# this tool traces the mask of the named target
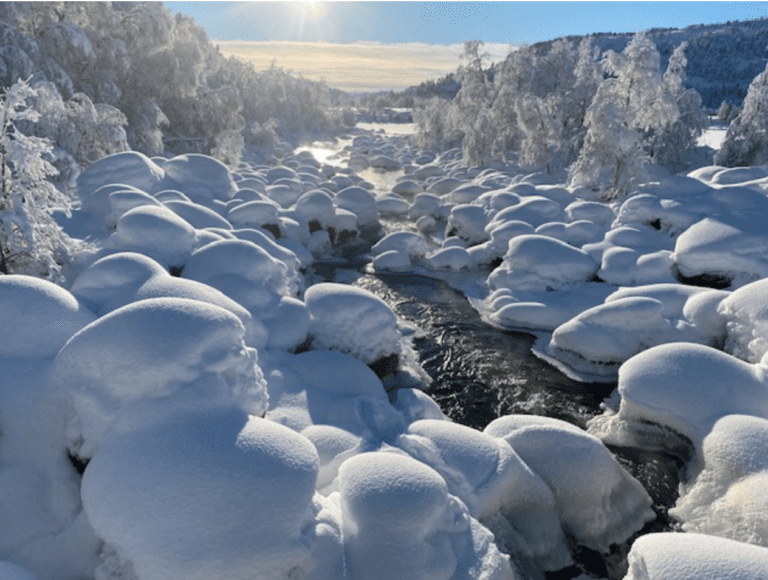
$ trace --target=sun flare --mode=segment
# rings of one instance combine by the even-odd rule
[[[312,18],[318,19],[325,15],[326,11],[326,8],[323,2],[301,2],[304,12],[307,17]]]

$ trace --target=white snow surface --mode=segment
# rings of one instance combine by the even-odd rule
[[[338,350],[352,355],[366,363],[371,363],[379,359],[393,354],[398,355],[403,352],[402,343],[404,339],[397,326],[396,316],[384,301],[367,290],[342,284],[332,283],[319,283],[307,289],[305,299],[310,316],[310,333],[316,349]]]
[[[230,408],[190,414],[115,437],[90,461],[83,478],[82,493],[84,509],[99,536],[130,564],[140,580],[166,580],[170,578],[246,580],[254,577],[278,580],[294,575],[321,580],[340,575],[342,558],[340,530],[336,519],[315,494],[318,460],[316,449],[306,438],[281,425]]]
[[[58,388],[71,404],[67,425],[67,435],[71,449],[82,457],[89,457],[116,432],[133,430],[143,425],[152,425],[173,415],[203,406],[236,405],[255,415],[263,415],[267,407],[266,385],[258,363],[257,351],[244,344],[245,328],[235,315],[222,308],[195,300],[179,298],[155,298],[138,301],[118,309],[88,325],[69,340],[55,358],[53,369]]]
[[[768,576],[768,549],[730,540],[699,534],[680,534],[652,533],[639,538],[633,545],[629,554],[629,571],[623,580],[759,580]]]

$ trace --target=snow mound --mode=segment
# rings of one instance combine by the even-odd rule
[[[130,430],[142,425],[164,420],[171,414],[200,406],[239,405],[252,414],[263,415],[267,405],[267,394],[256,351],[244,345],[245,328],[236,316],[223,308],[193,300],[177,298],[154,298],[133,303],[104,316],[84,328],[69,340],[56,357],[53,372],[59,387],[72,403],[67,429],[70,447],[82,457],[90,457],[113,431]]]
[[[485,230],[488,223],[488,218],[483,208],[476,205],[463,204],[454,206],[451,211],[447,221],[446,230],[447,235],[454,235],[460,237],[470,244],[476,244],[484,241],[488,239],[488,235]]]
[[[185,416],[150,428],[117,436],[90,461],[83,478],[82,491],[83,506],[97,534],[131,566],[140,580],[202,579],[223,578],[238,580],[257,578],[276,580],[296,575],[315,580],[334,577],[341,572],[342,553],[339,526],[326,512],[320,519],[321,504],[313,500],[318,466],[317,452],[307,439],[283,426],[233,410],[222,410]],[[313,569],[314,552],[320,547],[327,552],[323,557],[336,565],[324,570]]]
[[[196,246],[197,240],[195,230],[190,224],[166,207],[148,206],[140,206],[129,211],[122,216],[117,223],[116,230],[106,242],[107,247],[120,251],[132,251],[147,255],[167,267],[182,267]]]
[[[518,577],[512,570],[508,558],[499,553],[488,532],[472,521],[463,504],[450,494],[442,477],[429,467],[409,457],[393,453],[367,453],[348,459],[340,468],[340,490],[345,550],[349,576],[358,580],[390,580],[394,578],[418,578],[422,580],[511,580]]]
[[[768,419],[734,414],[719,419],[705,438],[697,455],[696,466],[689,467],[689,471],[698,471],[695,475],[681,487],[681,496],[669,514],[683,523],[683,529],[688,532],[694,532],[723,537],[768,547],[768,526],[765,519],[766,500],[762,491],[768,483]]]
[[[229,222],[214,211],[198,203],[176,200],[164,201],[164,205],[190,224],[196,229],[211,228],[222,228],[228,230],[233,228]]]
[[[725,351],[749,362],[759,362],[768,351],[768,280],[764,279],[746,285],[738,289],[720,303],[718,312],[726,322],[727,334],[725,345]]]
[[[406,254],[412,258],[421,258],[425,256],[429,248],[427,240],[420,234],[413,232],[402,231],[390,233],[374,244],[371,250],[374,255],[378,255],[390,251],[397,251]]]
[[[768,418],[768,384],[763,367],[749,364],[711,347],[686,342],[665,344],[651,348],[632,357],[620,367],[618,386],[619,406],[610,405],[603,415],[594,418],[588,424],[589,431],[611,444],[653,449],[663,449],[684,455],[691,441],[696,446],[707,435],[716,421],[725,415],[735,413]]]
[[[195,251],[188,259],[181,275],[187,278],[219,287],[211,282],[216,278],[227,275],[236,275],[258,286],[268,285],[274,291],[289,294],[295,293],[295,281],[287,279],[287,265],[273,257],[261,247],[251,242],[239,240],[223,240],[209,244]]]
[[[491,273],[488,278],[489,287],[493,290],[506,287],[524,290],[565,289],[576,284],[592,280],[599,266],[590,256],[581,250],[554,238],[534,234],[516,236],[510,240],[509,247],[502,264]]]
[[[102,158],[88,166],[79,176],[77,182],[77,193],[81,200],[86,201],[92,193],[104,185],[113,184],[125,184],[151,194],[173,186],[166,177],[164,170],[143,154],[133,151],[112,154]]]
[[[62,288],[50,282],[30,276],[22,275],[2,275],[0,279],[0,325],[3,329],[4,339],[0,348],[0,357],[53,357],[72,336],[96,318],[92,312],[79,303],[76,297]]]
[[[265,364],[270,400],[267,418],[287,426],[297,431],[301,431],[313,425],[331,425],[356,435],[365,435],[375,440],[391,440],[403,431],[404,425],[402,416],[390,405],[382,383],[369,367],[349,355],[332,351],[310,351],[296,355],[273,352],[269,353]]]
[[[213,199],[224,200],[230,199],[236,194],[238,189],[227,167],[219,161],[209,156],[197,154],[188,154],[174,157],[162,164],[162,168],[166,175],[175,181],[178,188],[194,202],[207,206]]]
[[[628,557],[629,569],[623,580],[760,580],[768,577],[768,549],[730,540],[699,534],[684,534],[652,533],[639,538],[633,545]]]
[[[372,293],[363,289],[347,285],[334,283],[319,283],[308,288],[305,294],[305,301],[310,314],[310,331],[315,349],[337,350],[350,354],[368,364],[389,356],[401,354],[403,337],[398,329],[396,316],[384,301]]]
[[[564,531],[573,536],[577,544],[605,553],[609,552],[611,544],[623,542],[633,533],[641,529],[646,522],[656,518],[650,507],[652,502],[642,485],[623,469],[599,439],[582,431],[577,431],[570,425],[554,419],[518,425],[506,424],[502,428],[513,428],[504,438],[527,465],[549,485],[555,497],[558,512]],[[502,426],[496,426],[488,431],[499,433]]]
[[[736,225],[714,218],[705,218],[689,228],[678,237],[673,256],[675,263],[681,274],[688,277],[705,276],[724,278],[736,287],[759,278],[768,277],[768,238],[765,234],[763,224],[759,214],[749,221],[740,221]]]
[[[167,271],[153,259],[145,255],[132,252],[120,252],[101,258],[93,263],[76,278],[70,290],[75,297],[81,301],[99,316],[106,314],[133,301],[136,291],[140,286],[153,277],[167,275]]]
[[[449,421],[428,419],[414,422],[398,440],[397,445],[412,456],[433,468],[445,479],[450,493],[460,498],[468,508],[471,515],[490,527],[498,539],[519,555],[538,560],[544,569],[557,570],[572,563],[555,505],[554,497],[545,482],[528,467],[504,440]]]
[[[355,215],[361,228],[372,228],[376,229],[380,226],[379,221],[379,216],[375,197],[367,190],[358,186],[351,186],[340,190],[334,197],[334,202],[337,207],[349,211]]]

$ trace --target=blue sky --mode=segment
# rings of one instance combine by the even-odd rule
[[[484,42],[510,44],[531,43],[571,34],[579,35],[595,32],[633,32],[655,27],[683,27],[693,24],[768,17],[768,2],[527,2],[164,2],[170,10],[190,15],[204,27],[213,40],[294,41],[348,43],[363,41],[377,41],[383,43],[405,43],[452,44],[478,38]]]
[[[503,60],[512,46],[572,35],[582,35],[595,32],[634,32],[656,27],[682,28],[690,25],[768,17],[768,3],[756,2],[425,2],[164,2],[167,8],[193,17],[219,45],[223,53],[251,62],[259,71],[268,68],[273,61],[284,69],[350,92],[367,92],[404,89],[428,79],[436,79],[456,70],[465,40],[482,40],[493,61]]]

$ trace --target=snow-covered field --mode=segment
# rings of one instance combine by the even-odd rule
[[[66,289],[30,276],[0,276],[0,315],[5,334],[0,359],[0,580],[204,580],[300,579],[527,580],[573,565],[575,549],[609,553],[655,517],[647,491],[614,459],[605,444],[671,451],[689,459],[673,514],[687,534],[646,534],[631,547],[626,580],[768,579],[767,477],[768,461],[768,232],[768,167],[728,169],[711,166],[650,182],[622,201],[604,203],[586,189],[569,190],[554,178],[498,163],[482,170],[462,167],[460,151],[421,151],[405,137],[358,131],[337,151],[328,146],[321,162],[305,150],[268,164],[245,160],[234,171],[201,154],[154,160],[133,152],[116,154],[92,164],[77,181],[82,207],[65,225],[71,234],[92,240],[99,251],[81,262]],[[429,383],[409,338],[416,333],[373,293],[346,284],[306,282],[312,263],[364,256],[371,272],[412,272],[442,278],[463,291],[490,325],[539,333],[538,351],[573,376],[619,384],[587,431],[557,419],[518,415],[501,416],[482,432],[448,421],[429,395]]]

